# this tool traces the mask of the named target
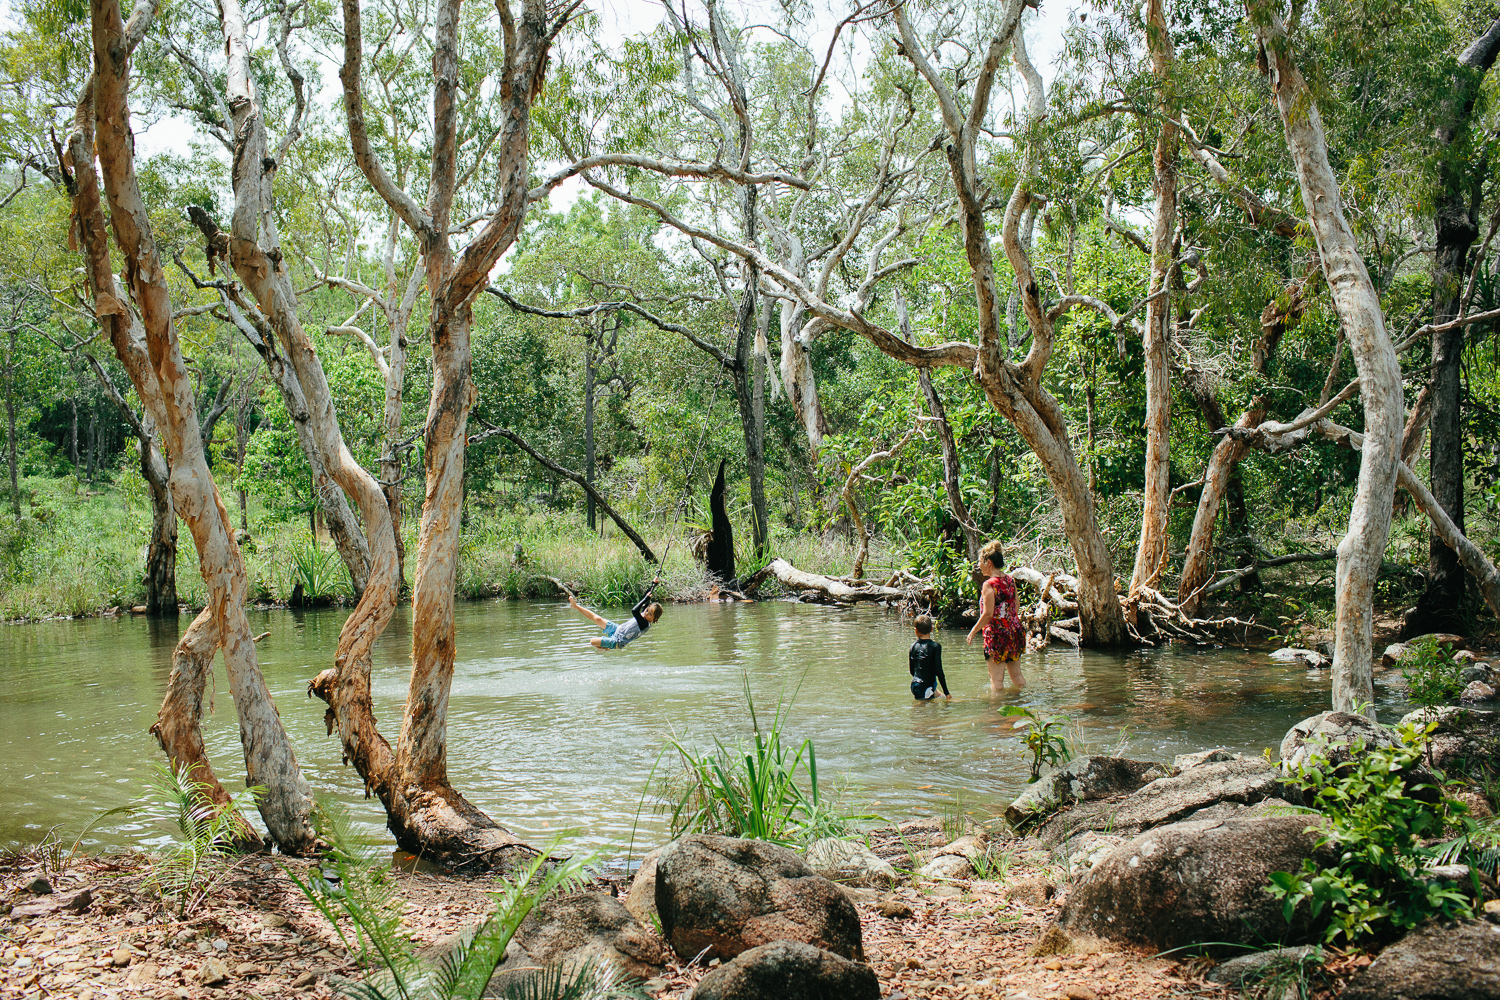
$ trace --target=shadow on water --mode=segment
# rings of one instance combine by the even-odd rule
[[[953,701],[914,705],[906,684],[910,626],[874,607],[845,610],[785,602],[669,606],[660,624],[624,651],[599,654],[586,644],[598,631],[560,601],[460,603],[456,620],[460,652],[449,711],[449,769],[454,783],[482,808],[533,842],[564,835],[581,848],[627,841],[643,787],[666,733],[697,744],[744,739],[751,730],[742,692],[746,679],[763,714],[797,691],[785,732],[795,741],[813,738],[823,779],[851,806],[897,818],[941,807],[960,795],[967,808],[999,811],[1024,784],[1027,772],[1011,720],[997,713],[1006,703],[1069,716],[1083,749],[1159,759],[1216,745],[1254,754],[1277,744],[1289,725],[1327,706],[1329,675],[1271,661],[1263,652],[1167,648],[1121,655],[1053,648],[1022,659],[1029,686],[991,699],[980,654],[958,630],[939,630]],[[0,843],[31,843],[55,826],[74,832],[104,811],[141,796],[161,755],[148,733],[164,691],[173,647],[191,619],[114,618],[0,627],[0,771]],[[306,681],[330,663],[347,610],[252,612],[252,628],[272,634],[257,647],[265,674],[309,779],[320,793],[338,797],[370,833],[384,828],[378,801],[364,799],[358,777],[341,763],[339,743],[324,733],[323,703],[307,698]],[[377,717],[388,738],[396,738],[409,674],[410,610],[403,607],[376,648],[372,681]],[[210,690],[213,713],[204,721],[209,753],[227,786],[242,781],[241,752],[229,688],[220,670]],[[125,846],[151,843],[164,833],[126,818],[95,830],[94,842]],[[636,842],[661,832],[661,818],[647,813]],[[1402,705],[1383,690],[1377,708],[1389,719]],[[628,611],[615,607],[601,612],[620,621]]]

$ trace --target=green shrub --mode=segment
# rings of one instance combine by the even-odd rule
[[[1427,867],[1453,857],[1452,845],[1432,844],[1453,826],[1462,829],[1464,842],[1476,828],[1463,804],[1444,796],[1442,783],[1409,784],[1436,723],[1419,730],[1410,724],[1401,728],[1402,746],[1367,749],[1356,740],[1352,762],[1334,766],[1325,755],[1314,753],[1292,781],[1306,793],[1327,821],[1318,845],[1333,848],[1338,858],[1325,868],[1309,858],[1300,873],[1272,872],[1270,893],[1282,901],[1288,923],[1305,900],[1327,943],[1342,938],[1350,945],[1370,939],[1391,939],[1433,917],[1451,918],[1472,916],[1479,883],[1463,886],[1453,880],[1430,875]]]
[[[1062,715],[1038,716],[1029,709],[1018,706],[1007,706],[1000,711],[1001,715],[1019,717],[1022,721],[1016,723],[1016,727],[1023,729],[1024,756],[1029,756],[1030,775],[1027,783],[1038,782],[1043,766],[1054,767],[1072,760],[1073,753],[1067,739],[1062,732],[1069,720]]]
[[[1463,666],[1453,659],[1452,650],[1437,641],[1434,636],[1427,636],[1408,645],[1400,661],[1411,702],[1421,705],[1444,704],[1458,697],[1464,687],[1461,677]]]
[[[333,926],[345,948],[374,970],[363,982],[344,988],[344,994],[368,1000],[479,1000],[517,928],[536,905],[549,894],[580,889],[587,877],[584,858],[553,862],[550,849],[544,850],[525,868],[500,881],[498,890],[490,894],[496,906],[485,920],[464,930],[447,952],[431,962],[417,956],[412,938],[403,924],[398,888],[391,872],[388,849],[364,843],[353,834],[346,815],[332,804],[322,803],[317,811],[315,825],[329,849],[319,865],[300,875],[289,867],[286,873],[301,892]],[[645,997],[643,993],[621,984],[612,968],[587,961],[574,968],[548,967],[509,985],[501,996],[510,1000],[620,1000]]]

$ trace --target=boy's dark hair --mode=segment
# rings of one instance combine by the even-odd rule
[[[981,563],[988,561],[997,569],[1005,569],[1005,560],[1003,552],[1003,543],[997,539],[986,543],[979,552],[979,559]]]
[[[661,603],[653,602],[646,610],[651,613],[651,619],[653,622],[658,621],[663,610]]]
[[[928,615],[924,614],[916,617],[913,622],[915,630],[919,635],[925,636],[930,635],[933,629],[934,623],[933,619]]]

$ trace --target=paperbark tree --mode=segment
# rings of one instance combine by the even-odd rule
[[[902,7],[894,15],[905,55],[938,98],[946,133],[943,139],[962,224],[964,249],[975,286],[979,333],[975,371],[991,405],[1012,423],[1037,456],[1058,498],[1064,524],[1078,567],[1081,641],[1090,646],[1116,645],[1128,641],[1124,618],[1114,587],[1112,561],[1098,524],[1087,479],[1074,456],[1063,410],[1041,383],[1052,352],[1054,316],[1044,306],[1031,261],[1021,239],[1021,216],[1033,202],[1028,166],[1022,168],[1003,217],[1002,244],[1019,286],[1021,303],[1033,340],[1026,356],[1019,365],[1006,357],[994,264],[985,216],[987,180],[976,159],[976,144],[986,118],[994,78],[1008,46],[1027,84],[1031,127],[1037,126],[1044,106],[1041,78],[1029,64],[1018,28],[1024,0],[1011,0],[1002,11],[1001,23],[987,49],[967,112],[960,106],[957,94],[924,54],[925,50]]]
[[[192,531],[209,597],[208,605],[178,647],[168,692],[155,730],[176,766],[204,763],[198,723],[203,682],[215,646],[221,648],[234,697],[249,783],[267,788],[257,804],[270,836],[284,852],[299,853],[313,848],[316,839],[309,821],[313,800],[256,661],[255,648],[243,605],[247,580],[229,516],[214,485],[203,448],[191,381],[178,342],[166,278],[136,176],[128,103],[131,52],[155,14],[155,0],[146,0],[132,16],[129,32],[122,21],[118,0],[92,0],[90,7],[94,70],[68,147],[74,174],[76,224],[85,255],[95,312],[163,438],[168,456],[174,506]],[[101,176],[110,211],[109,224],[122,257],[124,285],[139,314],[144,343],[131,341],[128,310],[114,283],[99,192]],[[195,781],[213,780],[199,768],[193,774]],[[209,794],[217,800],[222,791],[214,781]]]
[[[868,253],[865,277],[848,308],[831,303],[823,286],[813,287],[754,244],[743,243],[682,218],[661,203],[585,174],[590,183],[614,197],[647,209],[680,232],[754,262],[769,281],[801,303],[810,320],[857,333],[891,357],[916,367],[956,365],[974,370],[991,406],[1013,423],[1038,458],[1058,498],[1068,536],[1079,567],[1079,595],[1082,642],[1095,647],[1129,642],[1122,608],[1115,592],[1111,557],[1094,513],[1093,495],[1073,453],[1062,408],[1041,383],[1053,349],[1053,323],[1067,309],[1087,301],[1078,295],[1047,310],[1021,238],[1021,217],[1033,203],[1027,171],[1023,170],[1006,210],[1001,240],[1018,280],[1033,343],[1021,363],[1007,358],[986,216],[990,196],[988,174],[980,171],[975,149],[984,127],[995,76],[1002,56],[1014,41],[1016,61],[1027,79],[1031,118],[1036,121],[1045,104],[1041,78],[1026,60],[1017,32],[1024,0],[1011,0],[1005,7],[974,85],[974,95],[967,109],[961,109],[955,90],[927,59],[902,7],[891,14],[900,30],[902,50],[939,101],[945,132],[936,143],[946,155],[962,228],[965,253],[976,291],[979,344],[959,341],[926,346],[912,344],[876,322],[864,311],[880,281],[912,264],[911,260],[882,264],[881,256],[900,230],[887,233]]]
[[[1154,586],[1168,555],[1167,521],[1170,496],[1170,354],[1172,335],[1172,303],[1167,291],[1174,262],[1173,245],[1177,227],[1178,149],[1179,145],[1174,75],[1175,56],[1162,0],[1147,0],[1145,11],[1147,44],[1160,93],[1158,104],[1162,119],[1153,156],[1155,211],[1151,241],[1150,277],[1143,337],[1146,401],[1146,440],[1142,526],[1129,590],[1133,595],[1145,587]]]
[[[496,2],[504,48],[497,95],[503,119],[490,155],[496,203],[480,230],[462,250],[454,248],[453,202],[459,180],[457,125],[460,81],[458,54],[461,0],[441,0],[433,27],[433,119],[426,205],[396,184],[377,158],[364,121],[362,20],[359,0],[344,0],[344,61],[340,74],[353,156],[367,180],[418,241],[431,302],[428,329],[432,345],[432,392],[424,433],[426,486],[414,579],[412,670],[403,722],[395,750],[377,731],[370,703],[368,646],[389,619],[389,610],[372,608],[366,624],[334,667],[315,678],[311,690],[329,703],[330,728],[336,725],[350,761],[387,807],[388,823],[400,845],[451,867],[507,868],[536,855],[452,788],[447,773],[446,714],[456,651],[454,604],[468,417],[475,393],[470,374],[472,306],[499,257],[513,244],[533,194],[528,188],[531,107],[542,87],[549,49],[579,4],[523,0],[515,11],[508,0]],[[390,532],[389,509],[361,487],[358,503],[367,520],[380,518]],[[384,577],[395,578],[394,545],[374,557]]]
[[[1461,314],[1464,288],[1469,271],[1469,249],[1478,236],[1478,213],[1489,164],[1470,142],[1471,126],[1485,76],[1500,53],[1500,22],[1499,18],[1460,54],[1451,91],[1434,97],[1443,102],[1446,112],[1434,136],[1440,158],[1438,203],[1434,214],[1435,250],[1432,266],[1432,324],[1441,325]],[[1460,533],[1465,524],[1461,370],[1464,341],[1463,327],[1433,334],[1428,391],[1431,405],[1429,467],[1433,494]],[[1447,545],[1436,524],[1430,534],[1427,586],[1406,626],[1408,634],[1463,630],[1469,617],[1466,575],[1456,552]]]
[[[1386,330],[1380,302],[1343,211],[1339,185],[1329,165],[1325,135],[1317,105],[1293,59],[1291,41],[1275,7],[1261,0],[1249,0],[1247,7],[1270,81],[1330,291],[1359,374],[1365,417],[1365,436],[1357,488],[1351,509],[1348,532],[1340,543],[1336,577],[1336,614],[1332,701],[1334,710],[1374,716],[1371,666],[1374,586],[1388,538],[1404,420],[1399,362]]]

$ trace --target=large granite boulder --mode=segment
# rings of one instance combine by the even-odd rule
[[[805,852],[805,858],[810,867],[824,877],[844,885],[872,888],[889,888],[897,879],[897,872],[891,864],[877,856],[863,842],[826,838],[810,843]]]
[[[788,941],[779,941],[745,951],[731,961],[709,972],[699,983],[689,1000],[831,1000],[879,1000],[881,993],[878,978],[870,967],[806,944]]]
[[[836,884],[818,874],[793,851],[761,841],[709,835],[687,835],[663,848],[657,863],[655,900],[663,935],[679,956],[730,959],[754,947],[777,941],[803,942],[854,960],[863,960],[860,920],[852,903]]]
[[[1282,774],[1276,766],[1259,757],[1244,757],[1189,767],[1177,775],[1159,778],[1123,798],[1084,803],[1053,818],[1038,831],[1037,837],[1050,848],[1085,830],[1131,835],[1165,824],[1192,818],[1194,813],[1228,802],[1246,806],[1282,795]]]
[[[1362,743],[1365,750],[1397,746],[1401,742],[1393,732],[1361,715],[1331,711],[1302,720],[1291,728],[1283,739],[1280,749],[1280,756],[1287,774],[1295,774],[1299,767],[1307,765],[1315,754],[1323,757],[1336,766],[1350,762],[1355,757],[1355,747]]]
[[[513,941],[533,964],[543,966],[558,964],[576,965],[591,960],[612,965],[629,978],[644,980],[661,974],[668,958],[659,939],[639,923],[618,900],[602,892],[579,892],[547,898],[537,905],[518,928]]]
[[[661,852],[659,848],[650,852],[644,857],[628,891],[624,903],[630,914],[643,924],[649,925],[656,914],[655,891],[657,864]]]
[[[1429,923],[1383,951],[1373,963],[1359,972],[1340,995],[1340,1000],[1493,1000],[1500,995],[1500,927],[1481,921],[1465,921],[1457,923]]]
[[[1044,774],[1027,788],[1006,810],[1005,817],[1013,828],[1022,830],[1043,820],[1068,804],[1098,800],[1128,794],[1167,774],[1166,769],[1154,762],[1103,756],[1083,756],[1075,759],[1064,766]]]
[[[1312,936],[1308,907],[1299,907],[1290,926],[1284,918],[1282,903],[1268,892],[1270,872],[1300,870],[1304,859],[1332,854],[1327,848],[1319,848],[1314,816],[1260,816],[1176,823],[1149,830],[1113,850],[1073,887],[1058,922],[1069,935],[1093,936],[1160,950],[1207,942],[1262,944],[1268,942],[1303,943]]]

